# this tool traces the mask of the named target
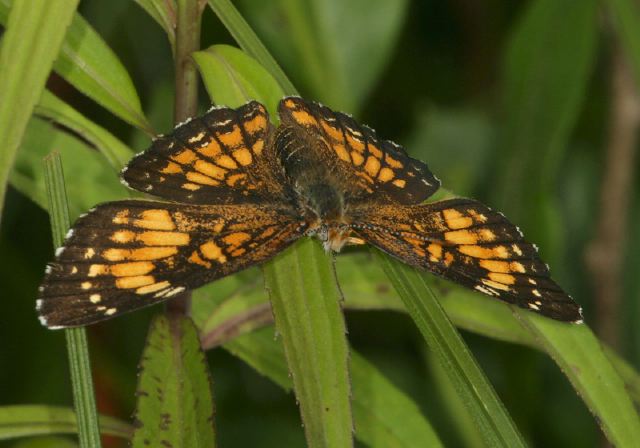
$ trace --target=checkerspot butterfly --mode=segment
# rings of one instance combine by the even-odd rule
[[[441,185],[424,163],[409,157],[402,147],[378,137],[374,131],[351,118],[319,104],[288,96],[279,103],[280,126],[274,128],[263,105],[254,101],[237,109],[216,108],[179,126],[169,135],[158,138],[149,149],[132,159],[122,173],[123,181],[133,188],[158,197],[165,201],[127,200],[102,204],[77,220],[46,272],[37,306],[43,324],[51,328],[86,325],[171,298],[180,293],[270,259],[302,236],[316,235],[328,250],[339,251],[344,245],[369,243],[410,265],[427,270],[479,292],[562,321],[581,322],[581,309],[551,278],[547,266],[539,259],[535,247],[523,239],[521,232],[502,215],[471,199],[455,199],[423,204]]]

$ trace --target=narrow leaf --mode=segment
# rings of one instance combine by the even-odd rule
[[[61,47],[60,53],[54,63],[53,67],[56,72],[81,92],[120,118],[143,130],[151,136],[156,135],[142,111],[139,99],[131,78],[119,59],[92,27],[77,12],[73,18]],[[0,0],[0,23],[6,23],[7,10],[12,2],[8,0]]]
[[[173,52],[175,55],[175,45],[176,35],[175,31],[176,21],[176,9],[175,0],[134,0],[137,4],[147,12],[163,29],[167,35]]]
[[[503,405],[462,339],[449,320],[419,272],[377,251],[376,255],[416,324],[433,352],[451,380],[455,388],[465,403],[486,444],[490,446],[503,446],[507,447],[524,446],[523,439]]]
[[[28,2],[18,0],[10,10],[0,48],[0,137],[3,143],[3,149],[0,153],[0,211],[2,210],[8,178],[30,116],[40,95],[78,3],[78,0],[60,0],[53,6],[47,0],[36,0]]]
[[[126,145],[105,129],[91,121],[54,95],[45,89],[35,109],[35,114],[39,116],[48,118],[59,124],[64,126],[81,136],[93,145],[106,159],[118,173],[133,155],[133,151]]]
[[[49,122],[36,118],[30,121],[13,169],[10,176],[11,185],[43,208],[47,210],[46,186],[42,163],[42,158],[52,151],[58,149],[62,155],[62,164],[67,175],[66,188],[69,194],[68,204],[70,216],[72,220],[100,202],[128,197],[127,189],[119,182],[117,173],[107,167],[104,157],[82,140]]]
[[[73,409],[65,407],[42,405],[13,405],[0,407],[0,440],[49,434],[70,434],[77,433],[77,421]],[[99,415],[100,432],[104,435],[109,435],[121,438],[129,439],[133,431],[133,426],[114,417]]]
[[[341,296],[334,277],[333,267],[330,260],[317,241],[305,239],[278,256],[274,262],[268,263],[264,266],[265,278],[275,318],[276,329],[281,336],[305,427],[308,445],[312,447],[339,446],[352,446],[352,422],[350,400],[350,387],[347,362],[348,358],[344,319],[340,305]]]
[[[80,447],[101,447],[100,435],[96,408],[86,332],[84,328],[65,329],[66,342],[69,361],[75,410],[77,418]],[[61,247],[69,225],[69,219],[68,210],[61,159],[59,153],[52,153],[45,160],[45,178],[47,185],[47,195],[54,247]]]
[[[132,441],[132,447],[162,446],[185,447],[215,447],[215,438],[213,420],[213,403],[211,381],[205,356],[201,349],[195,327],[190,319],[176,315],[167,316],[161,315],[155,318],[151,325],[146,345],[142,357],[137,393],[136,428]]]

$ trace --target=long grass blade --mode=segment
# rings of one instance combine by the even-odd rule
[[[89,357],[88,345],[84,328],[65,329],[73,392],[74,402],[78,423],[78,431],[81,447],[101,447],[100,436]],[[66,232],[69,227],[69,218],[61,159],[58,153],[52,153],[45,161],[45,177],[46,181],[50,216],[54,244],[57,248],[62,245]]]

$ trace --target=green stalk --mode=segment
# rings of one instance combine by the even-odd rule
[[[198,50],[200,44],[201,16],[202,10],[199,0],[176,0],[176,37],[175,60],[175,88],[174,121],[176,125],[188,119],[197,115],[198,97],[198,73],[197,68],[192,58],[192,54]],[[168,301],[166,307],[168,312],[187,315],[190,309],[191,293],[186,292]]]
[[[65,330],[75,409],[77,417],[79,439],[81,447],[101,447],[100,436],[89,357],[88,345],[85,328],[74,328]],[[61,159],[59,153],[53,153],[45,159],[45,178],[54,246],[58,247],[62,246],[66,232],[70,225]]]

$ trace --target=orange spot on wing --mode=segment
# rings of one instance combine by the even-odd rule
[[[387,167],[383,167],[380,171],[378,175],[378,180],[382,182],[387,182],[394,178],[394,171]]]
[[[169,161],[167,165],[161,170],[162,173],[167,174],[175,174],[180,173],[183,171],[181,167],[177,163]]]
[[[209,269],[211,268],[211,263],[201,258],[197,251],[192,252],[192,253],[188,259],[189,262],[203,266]]]
[[[239,180],[246,179],[247,175],[243,173],[238,173],[240,174],[235,174],[228,177],[226,181],[228,185],[233,187]]]
[[[118,211],[112,221],[115,224],[128,224],[129,209]]]
[[[221,148],[219,143],[215,139],[211,139],[206,145],[198,149],[198,153],[205,156],[210,158],[214,158],[221,153]]]
[[[235,232],[237,233],[232,233],[224,237],[223,236],[223,240],[227,245],[234,246],[238,246],[242,244],[242,243],[251,239],[251,235],[245,232]]]
[[[305,111],[301,110],[292,110],[292,116],[297,123],[306,126],[318,126],[318,122],[312,115]],[[294,107],[293,105],[288,107]]]
[[[168,210],[159,209],[144,210],[139,216],[139,219],[135,220],[133,224],[138,227],[157,230],[171,230],[175,229],[175,226]]]
[[[215,160],[215,163],[218,165],[228,169],[234,169],[238,168],[236,163],[230,156],[226,155],[222,155]]]
[[[360,166],[364,161],[364,157],[359,152],[353,151],[351,153],[351,157],[354,165],[356,166]]]
[[[340,144],[334,144],[332,146],[334,150],[340,159],[347,162],[351,162],[351,160],[347,151],[344,145]]]
[[[479,262],[480,266],[492,272],[505,273],[511,272],[510,263],[504,261],[488,260],[484,259]]]
[[[352,148],[360,153],[364,151],[365,147],[364,142],[361,141],[356,139],[347,132],[346,134],[345,132],[347,142]]]
[[[402,168],[403,166],[403,164],[399,161],[393,158],[388,154],[385,155],[385,160],[388,165],[393,168]]]
[[[509,291],[510,289],[507,285],[491,280],[486,279],[482,279],[482,283],[492,288],[505,291]]]
[[[344,137],[342,131],[336,128],[335,128],[325,121],[323,119],[321,122],[322,127],[327,134],[328,135],[334,140],[339,141],[343,141]]]
[[[203,174],[193,171],[191,171],[186,174],[186,177],[189,181],[204,185],[217,186],[221,183]]]
[[[142,276],[124,277],[116,279],[116,287],[120,289],[129,289],[147,285],[152,284],[156,281],[153,276],[149,276],[141,275]]]
[[[147,231],[138,235],[137,239],[141,241],[146,245],[157,246],[169,246],[186,245],[190,242],[190,237],[188,233],[173,232]]]
[[[241,164],[239,165],[245,166],[250,165],[252,162],[252,157],[251,153],[248,149],[243,147],[233,152],[233,157]]]
[[[442,246],[438,244],[432,243],[427,247],[427,249],[433,259],[432,261],[437,261],[442,258]]]
[[[187,165],[193,162],[197,158],[196,154],[192,151],[188,149],[185,150],[175,155],[171,156],[171,160],[172,159],[177,162],[184,165]]]
[[[459,245],[470,245],[476,244],[478,239],[476,234],[467,230],[457,230],[455,231],[445,232],[444,236],[446,240],[454,244]]]
[[[199,185],[192,183],[185,183],[181,185],[182,188],[193,191],[199,190],[201,187],[201,185]]]
[[[365,170],[372,178],[375,177],[380,169],[380,161],[376,158],[372,156],[369,156],[366,161],[364,168]]]
[[[500,283],[508,285],[512,285],[516,282],[516,278],[512,275],[504,273],[500,273],[490,272],[488,275],[489,279]]]
[[[119,243],[127,243],[132,241],[135,237],[135,233],[131,231],[125,230],[121,230],[123,231],[118,231],[114,232],[110,238],[113,241]]]
[[[393,181],[392,184],[399,188],[404,188],[406,184],[406,181],[402,179],[397,179]]]
[[[211,241],[210,241],[200,246],[200,250],[205,257],[209,259],[218,261],[218,262],[222,263],[226,262],[226,257],[222,253],[221,248]]]
[[[448,227],[452,229],[461,229],[469,227],[473,224],[473,218],[465,216],[457,210],[453,209],[445,209],[442,213]]]
[[[220,180],[224,178],[226,171],[225,169],[203,160],[199,160],[195,162],[194,167],[196,170],[212,178]]]
[[[244,140],[240,128],[236,125],[234,125],[231,131],[227,133],[218,134],[218,138],[223,144],[230,147],[234,147],[242,145]]]
[[[110,270],[111,274],[118,277],[129,276],[134,276],[143,275],[148,273],[152,271],[155,267],[153,263],[149,261],[140,261],[138,262],[133,262],[118,264],[111,266]]]
[[[243,125],[246,131],[250,134],[254,134],[258,132],[262,131],[266,129],[267,121],[265,115],[257,115],[250,120],[244,121]]]
[[[375,146],[371,144],[369,144],[367,148],[376,158],[381,159],[382,159],[383,155],[382,151],[378,148]]]

